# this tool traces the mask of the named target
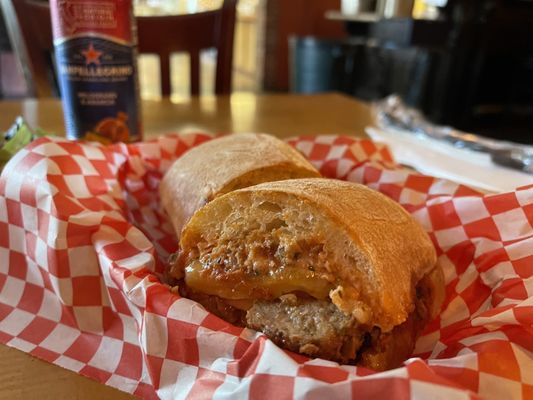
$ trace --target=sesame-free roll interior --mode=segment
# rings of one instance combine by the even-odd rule
[[[330,179],[314,178],[265,183],[231,192],[215,199],[195,213],[183,230],[180,242],[181,251],[173,257],[170,273],[177,283],[181,294],[199,302],[214,313],[230,322],[261,331],[282,347],[304,354],[346,363],[355,363],[379,370],[395,367],[411,354],[416,339],[425,325],[438,313],[443,299],[443,275],[436,263],[435,250],[426,232],[401,206],[385,196],[362,185]]]
[[[176,233],[179,236],[183,227],[197,210],[215,198],[231,191],[260,183],[288,179],[320,177],[320,173],[313,167],[307,159],[290,145],[275,137],[267,134],[243,133],[223,136],[213,139],[191,148],[175,161],[163,178],[160,187],[161,204],[168,213]]]

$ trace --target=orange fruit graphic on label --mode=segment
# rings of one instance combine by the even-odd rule
[[[95,133],[96,133],[107,138],[113,142],[127,142],[129,137],[129,130],[126,122],[128,118],[127,114],[123,112],[118,112],[116,118],[109,117],[101,120],[95,128]]]

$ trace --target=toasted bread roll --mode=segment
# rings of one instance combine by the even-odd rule
[[[426,323],[438,313],[443,299],[443,280],[441,268],[437,267],[435,250],[427,234],[402,207],[385,196],[362,185],[327,179],[298,179],[266,183],[234,191],[216,199],[195,213],[183,230],[180,243],[181,251],[170,271],[171,275],[180,280],[182,293],[200,302],[222,318],[262,331],[279,344],[291,350],[346,363],[357,362],[375,369],[386,369],[396,366],[412,352],[416,338]]]
[[[319,173],[300,153],[284,142],[272,136],[264,134],[234,134],[211,140],[193,148],[176,160],[164,177],[160,186],[161,203],[169,215],[178,237],[184,225],[188,221],[195,211],[215,198],[230,191],[265,182],[297,178],[320,177]]]

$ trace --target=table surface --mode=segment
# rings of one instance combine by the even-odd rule
[[[333,134],[364,135],[364,128],[371,123],[370,107],[365,103],[340,94],[331,93],[316,95],[294,95],[278,94],[256,95],[248,93],[238,93],[230,96],[209,96],[186,99],[175,102],[165,99],[159,101],[147,100],[142,102],[142,109],[145,137],[150,138],[164,133],[190,131],[217,132],[263,132],[282,137],[306,134]],[[23,101],[0,101],[0,132],[6,130],[18,115],[23,115],[31,127],[39,127],[50,133],[63,134],[64,126],[61,104],[57,99],[36,100],[32,99]]]
[[[365,127],[372,123],[370,108],[367,104],[339,94],[303,95],[291,95],[275,94],[267,95],[235,94],[231,96],[194,98],[174,103],[168,100],[143,102],[143,119],[147,138],[163,133],[189,131],[218,132],[266,132],[281,137],[309,134],[338,134],[363,136]],[[134,397],[51,364],[44,362],[18,350],[0,344],[0,399],[28,399],[32,398],[49,399],[130,399]],[[46,100],[0,101],[0,131],[5,131],[18,115],[23,115],[32,126],[60,134],[64,131],[61,103],[55,99]]]

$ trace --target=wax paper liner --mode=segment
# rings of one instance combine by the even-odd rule
[[[0,178],[0,342],[111,386],[147,398],[343,398],[389,398],[504,399],[533,398],[533,185],[508,193],[485,195],[463,186],[407,171],[395,165],[386,147],[370,141],[334,136],[302,137],[290,140],[325,176],[364,183],[401,203],[428,231],[436,247],[446,278],[446,302],[441,316],[430,324],[418,341],[414,356],[400,368],[382,373],[284,352],[262,335],[230,325],[205,311],[199,304],[171,293],[158,279],[167,255],[176,249],[176,240],[158,202],[158,184],[167,167],[186,150],[212,137],[204,134],[169,135],[150,142],[108,146],[76,143],[57,138],[42,138],[28,145],[9,162]]]

